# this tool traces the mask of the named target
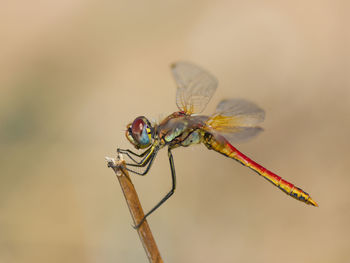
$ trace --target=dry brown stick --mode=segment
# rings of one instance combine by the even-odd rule
[[[126,165],[121,154],[119,154],[117,160],[113,158],[106,157],[107,162],[109,167],[113,169],[119,181],[130,212],[132,218],[135,226],[141,221],[144,216],[144,213],[138,197],[138,196],[125,165]],[[147,221],[145,220],[142,224],[137,230],[139,236],[148,258],[150,263],[162,263],[163,261],[161,257],[157,246]]]

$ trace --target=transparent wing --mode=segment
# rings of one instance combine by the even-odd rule
[[[259,107],[255,104],[249,101],[242,99],[229,99],[225,100],[222,100],[218,105],[214,114],[218,116],[223,116],[227,118],[227,121],[233,121],[232,125],[240,126],[249,127],[256,125],[260,123],[264,120],[265,116],[264,110]]]
[[[171,65],[171,70],[177,85],[176,103],[178,108],[183,111],[189,114],[195,113],[199,113],[203,111],[213,95],[217,87],[218,83],[217,79],[209,73],[199,67],[187,62],[178,62]]]
[[[264,119],[265,115],[264,111],[255,104],[251,102],[241,99],[230,99],[221,101],[217,106],[215,114],[206,122],[208,130],[211,132],[218,133],[225,137],[229,142],[233,143],[241,141],[247,140],[259,134],[263,129],[255,125],[261,123]]]
[[[263,131],[263,128],[259,127],[236,127],[235,131],[227,132],[220,131],[214,130],[209,131],[214,134],[219,134],[223,136],[225,138],[231,143],[233,144],[239,142],[243,142],[248,140],[256,136],[261,132]]]

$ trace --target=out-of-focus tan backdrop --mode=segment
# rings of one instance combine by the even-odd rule
[[[6,1],[0,9],[0,109],[0,175],[0,262],[147,262],[136,232],[131,228],[131,219],[119,185],[111,169],[107,169],[104,157],[114,155],[117,147],[131,147],[124,136],[125,125],[141,114],[157,121],[175,110],[175,85],[169,70],[170,63],[182,59],[194,62],[211,71],[219,80],[219,87],[206,112],[210,114],[221,99],[235,97],[245,98],[255,102],[266,110],[265,132],[255,139],[236,147],[263,165],[309,192],[319,204],[319,208],[308,206],[287,196],[247,168],[201,146],[174,150],[178,182],[176,194],[148,219],[165,262],[350,262],[350,208],[349,185],[350,129],[349,44],[347,36],[349,25],[348,1],[223,1]],[[145,209],[149,209],[169,190],[171,183],[166,151],[161,151],[148,177],[132,176]]]

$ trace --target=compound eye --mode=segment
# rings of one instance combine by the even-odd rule
[[[146,124],[145,123],[141,118],[136,118],[132,124],[131,129],[132,133],[137,136],[141,136],[142,132],[143,131]]]
[[[131,126],[131,130],[133,138],[142,145],[145,145],[143,146],[150,144],[150,138],[148,132],[149,128],[145,120],[144,121],[144,117],[139,117],[135,119]]]

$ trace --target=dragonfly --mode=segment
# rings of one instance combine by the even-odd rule
[[[171,190],[151,209],[135,227],[140,227],[147,217],[173,195],[176,188],[176,176],[172,150],[179,147],[186,147],[202,143],[210,150],[213,150],[227,157],[235,160],[254,171],[288,195],[309,205],[318,206],[308,193],[260,165],[238,150],[232,145],[237,142],[249,139],[257,135],[263,130],[259,125],[265,118],[265,111],[255,104],[244,99],[225,99],[218,104],[214,113],[210,116],[199,115],[205,108],[217,89],[218,81],[211,73],[192,63],[180,61],[171,65],[171,71],[177,85],[176,96],[176,103],[178,110],[167,117],[159,123],[152,123],[144,116],[140,116],[126,126],[126,137],[135,148],[144,152],[136,153],[128,149],[118,149],[118,152],[127,155],[130,159],[126,166],[127,171],[140,175],[147,175],[160,149],[167,147],[168,156],[170,165],[172,184]]]

